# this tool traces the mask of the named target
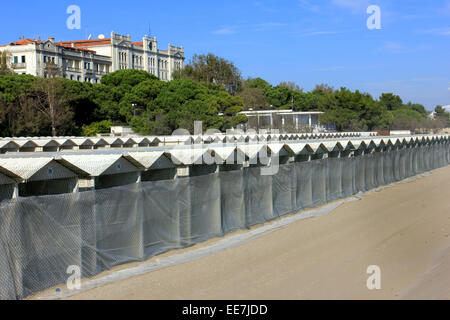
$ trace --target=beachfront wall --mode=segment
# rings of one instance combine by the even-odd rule
[[[39,291],[58,285],[64,285],[70,275],[66,273],[69,266],[79,266],[84,277],[91,277],[120,264],[142,261],[172,249],[182,248],[215,237],[220,237],[234,230],[245,229],[274,219],[359,193],[450,164],[450,143],[446,140],[426,145],[400,148],[393,146],[359,152],[356,157],[349,157],[344,150],[331,157],[310,161],[308,156],[297,157],[296,162],[280,165],[277,173],[273,175],[262,175],[263,167],[254,166],[231,171],[218,171],[204,176],[188,176],[172,180],[140,182],[126,186],[69,194],[13,199],[0,203],[0,299],[21,299]]]

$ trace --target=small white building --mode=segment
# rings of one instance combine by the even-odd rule
[[[253,129],[277,129],[282,131],[297,130],[301,128],[310,128],[316,130],[320,128],[319,119],[319,115],[324,113],[319,111],[297,112],[290,110],[260,110],[256,111],[245,111],[238,113],[248,116],[248,122],[245,126],[244,130]]]
[[[114,126],[110,128],[112,137],[113,136],[124,136],[135,135],[135,133],[132,129],[131,127],[125,126]]]

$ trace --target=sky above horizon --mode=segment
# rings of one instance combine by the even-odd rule
[[[214,1],[208,0],[166,2],[149,0],[136,0],[131,3],[100,0],[91,1],[83,0],[34,1],[24,0],[20,6],[13,2],[2,3],[0,38],[0,45],[17,40],[21,37],[45,39],[52,35],[57,41],[86,39],[90,34],[95,39],[100,33],[109,36],[111,31],[124,35],[131,34],[133,41],[140,41],[147,33],[157,37],[159,49],[167,49],[168,44],[185,47],[186,63],[195,54],[212,53],[233,61],[245,77],[260,77],[275,85],[283,81],[293,81],[309,92],[317,84],[325,83],[335,88],[345,87],[370,93],[376,98],[383,92],[392,92],[401,96],[405,103],[409,101],[424,104],[429,111],[437,105],[450,105],[450,0],[423,1],[415,0],[302,0]],[[66,26],[67,15],[66,10],[69,5],[78,5],[81,9],[81,30],[69,30]],[[366,23],[370,15],[366,12],[369,5],[378,5],[381,11],[381,30],[369,30]]]

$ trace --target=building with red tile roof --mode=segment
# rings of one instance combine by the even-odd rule
[[[108,73],[123,69],[131,69],[144,70],[155,75],[165,81],[171,80],[173,71],[184,68],[184,48],[168,45],[168,50],[158,50],[156,37],[152,38],[145,36],[140,42],[132,42],[131,37],[112,33],[110,38],[99,37],[98,39],[76,40],[55,42],[54,37],[47,40],[23,38],[5,45],[0,45],[0,51],[9,51],[11,58],[10,64],[15,73],[31,74],[36,76],[47,77],[46,66],[50,63],[55,64],[61,69],[61,76],[74,80],[98,83],[102,76]]]

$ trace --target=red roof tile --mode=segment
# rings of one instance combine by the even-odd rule
[[[57,45],[56,43],[57,46],[62,47],[69,49],[80,51],[82,51],[96,53],[96,51],[90,50],[89,49],[73,47],[69,45],[63,45],[58,43]]]
[[[109,38],[105,38],[103,39],[95,39],[81,40],[65,41],[59,42],[62,43],[84,43],[101,42],[109,42],[112,40]]]
[[[87,47],[103,45],[108,45],[112,42],[110,38],[105,38],[107,39],[96,39],[84,40],[66,41],[58,42],[58,44],[77,47]]]
[[[3,45],[1,46],[16,45],[26,45],[36,43],[42,43],[42,41],[33,39],[28,39],[29,38],[25,39],[21,39],[21,40],[9,43],[9,44]]]

